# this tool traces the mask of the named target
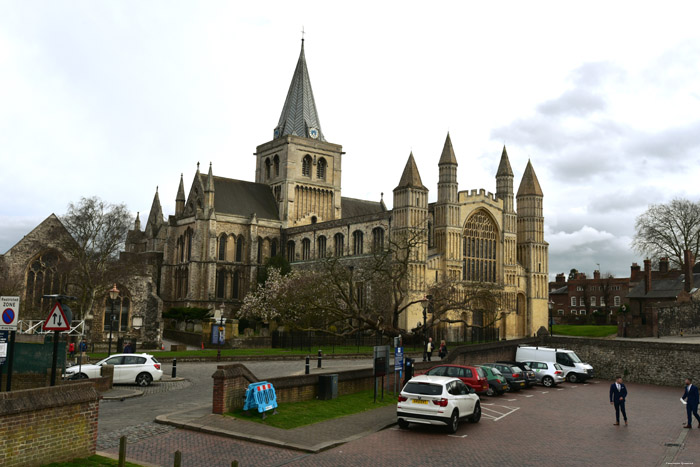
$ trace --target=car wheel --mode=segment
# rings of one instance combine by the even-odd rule
[[[489,385],[487,391],[486,390],[486,395],[492,397],[496,395],[496,391],[494,387],[491,385]]]
[[[551,387],[554,386],[554,382],[553,378],[549,376],[545,376],[542,381],[543,386],[547,387]]]
[[[572,372],[567,376],[567,380],[571,383],[575,383],[579,382],[579,380],[578,376],[574,373]]]
[[[89,378],[86,374],[82,373],[78,373],[69,378],[69,379],[73,380],[77,380],[88,379]]]
[[[403,429],[407,429],[409,426],[409,422],[403,419],[398,419],[398,424],[399,428]]]
[[[150,374],[146,373],[140,373],[136,378],[136,384],[143,387],[150,385],[152,381],[152,377]]]
[[[458,429],[459,423],[459,414],[457,409],[455,409],[451,415],[448,427],[448,431],[451,433],[456,433]]]
[[[475,405],[473,413],[470,418],[469,421],[473,423],[478,423],[481,417],[481,411],[480,404],[478,401]]]

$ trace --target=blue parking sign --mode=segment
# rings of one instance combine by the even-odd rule
[[[403,369],[404,359],[403,347],[396,347],[395,350],[395,370],[401,370]]]

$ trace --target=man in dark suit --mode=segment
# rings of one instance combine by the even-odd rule
[[[683,428],[692,428],[692,419],[691,414],[695,417],[698,422],[700,429],[700,417],[698,414],[699,394],[698,387],[692,384],[692,379],[687,377],[685,381],[686,387],[682,399],[686,401],[687,419],[687,423]]]
[[[627,390],[625,386],[622,382],[622,377],[618,375],[616,378],[616,382],[611,384],[610,391],[610,403],[615,406],[616,418],[616,423],[613,425],[620,425],[619,415],[621,410],[626,426],[628,423],[625,407],[625,401],[627,394]]]

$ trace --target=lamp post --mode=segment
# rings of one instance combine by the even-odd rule
[[[427,313],[429,309],[431,300],[432,300],[432,295],[427,295],[421,300],[421,304],[423,308],[423,362],[427,361]]]
[[[218,341],[219,345],[217,351],[217,361],[220,361],[221,357],[221,349],[224,344],[225,340],[221,338],[224,336],[225,330],[224,326],[225,322],[224,314],[225,306],[222,302],[220,307],[219,332]]]
[[[109,290],[109,296],[111,301],[110,324],[110,329],[108,349],[108,356],[112,355],[111,354],[112,338],[112,332],[114,321],[114,304],[119,295],[119,291],[115,283],[112,289]]]
[[[552,322],[553,318],[552,315],[554,303],[551,299],[548,301],[549,317],[549,333],[551,337],[552,335]]]

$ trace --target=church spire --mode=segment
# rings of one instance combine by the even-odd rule
[[[184,212],[184,208],[186,199],[185,197],[184,186],[183,175],[181,172],[181,176],[177,193],[176,198],[176,207],[175,212],[176,216],[180,215]]]
[[[412,187],[417,188],[421,188],[426,189],[422,183],[420,176],[413,154],[411,152],[401,178],[399,185],[395,188]]]
[[[158,186],[156,190],[147,222],[145,232],[148,237],[153,238],[157,235],[160,229],[164,222],[161,204],[159,199]]]
[[[513,177],[514,176],[509,160],[505,145],[504,144],[502,153],[501,158],[497,172],[496,177],[505,176]]]
[[[274,139],[286,135],[292,135],[325,141],[321,128],[308,73],[304,51],[304,41],[302,38],[301,52],[298,60],[278,124],[274,131]]]
[[[446,164],[452,164],[457,165],[457,162],[454,151],[451,141],[450,136],[448,131],[447,135],[441,157],[439,161],[439,165]]]
[[[527,165],[520,184],[517,195],[518,197],[523,196],[533,195],[540,196],[544,196],[542,191],[533,167],[529,159]]]

